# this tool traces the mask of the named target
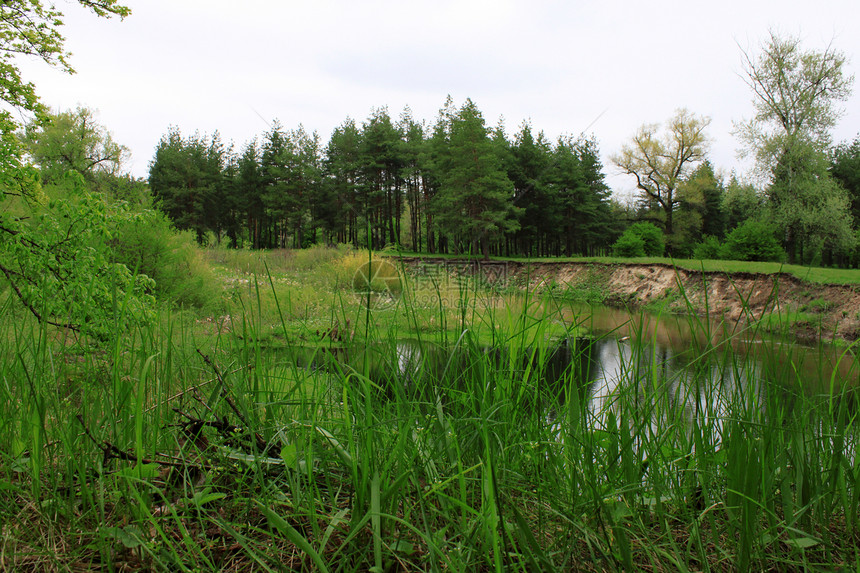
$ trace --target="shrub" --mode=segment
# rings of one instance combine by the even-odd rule
[[[130,269],[154,279],[156,298],[177,304],[202,308],[220,299],[220,291],[211,269],[196,246],[194,236],[189,232],[177,233],[164,214],[153,210],[144,210],[124,218],[114,231],[111,243],[114,261],[124,264]]]
[[[613,253],[617,256],[629,257],[650,256],[662,256],[665,248],[665,244],[662,231],[654,224],[645,222],[641,222],[633,225],[626,230],[613,246]]]
[[[623,257],[640,257],[645,256],[645,241],[634,233],[626,232],[613,244],[612,248],[614,256]]]
[[[638,236],[644,241],[645,253],[648,256],[663,256],[665,248],[664,236],[662,230],[654,224],[645,222],[641,222],[631,226],[628,230]]]
[[[719,240],[715,236],[706,235],[703,240],[694,247],[693,257],[697,259],[717,259],[721,258],[721,251],[722,247]]]
[[[775,235],[775,230],[773,226],[763,221],[754,220],[750,219],[741,224],[727,235],[725,242],[720,251],[720,258],[744,261],[772,261],[779,262],[785,260],[786,255]]]
[[[71,329],[94,337],[99,340],[108,340],[118,332],[134,325],[144,324],[153,317],[152,281],[147,276],[134,276],[127,266],[113,259],[109,241],[117,224],[126,219],[127,211],[109,206],[102,197],[89,191],[82,176],[74,172],[70,172],[47,187],[32,201],[18,206],[20,212],[12,211],[16,206],[4,203],[6,210],[0,211],[0,224],[3,234],[0,243],[0,266],[5,290],[9,287],[20,304],[41,322]]]

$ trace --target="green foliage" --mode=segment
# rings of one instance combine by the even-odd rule
[[[127,266],[112,261],[109,243],[117,226],[132,215],[121,206],[109,207],[102,198],[88,191],[81,175],[70,171],[61,183],[46,189],[49,198],[42,204],[33,204],[27,209],[28,217],[5,217],[3,231],[7,236],[0,244],[0,269],[20,302],[37,318],[51,324],[65,327],[100,338],[106,338],[134,324],[145,322],[151,315],[153,281],[144,275],[134,276]]]
[[[710,235],[704,236],[702,241],[695,246],[693,257],[697,259],[708,260],[718,259],[721,257],[722,247],[720,240],[715,237]]]
[[[832,151],[830,160],[829,173],[848,193],[851,201],[851,213],[856,226],[860,220],[860,135],[850,143],[842,143]]]
[[[642,193],[642,203],[644,207],[659,214],[662,218],[667,238],[675,235],[674,214],[681,201],[677,191],[691,174],[693,167],[704,159],[709,142],[705,132],[710,123],[710,118],[695,115],[685,109],[679,109],[667,123],[664,131],[660,133],[660,126],[655,124],[643,125],[633,137],[631,143],[624,145],[621,152],[613,157],[612,161],[625,173],[635,178],[638,190]]]
[[[847,252],[853,248],[854,240],[850,210],[850,200],[845,189],[835,182],[826,171],[826,156],[809,145],[796,143],[787,149],[773,169],[773,180],[768,189],[769,203],[772,220],[786,230],[784,243],[790,259],[797,257],[804,263],[819,259],[822,249],[826,246],[838,251]]]
[[[512,202],[514,186],[501,166],[498,147],[489,139],[483,117],[477,107],[471,100],[467,100],[450,120],[448,136],[449,144],[441,166],[441,186],[434,203],[435,216],[440,226],[454,241],[463,243],[463,250],[475,254],[479,252],[489,256],[489,242],[520,227],[516,217],[521,209],[514,207]]]
[[[104,338],[121,331],[128,325],[145,321],[150,315],[150,297],[146,292],[153,284],[146,276],[133,277],[126,266],[110,263],[106,242],[110,236],[112,221],[126,215],[120,210],[109,209],[103,200],[88,191],[81,176],[74,172],[53,174],[57,186],[48,193],[60,195],[48,201],[41,192],[38,172],[25,158],[25,150],[15,133],[19,127],[5,108],[0,115],[0,271],[18,300],[40,321]],[[37,99],[34,85],[23,80],[15,60],[19,56],[34,56],[67,72],[72,72],[59,28],[63,25],[63,14],[52,5],[48,8],[39,0],[11,0],[0,3],[0,99],[14,109],[43,114],[44,109]],[[78,0],[81,5],[104,17],[129,15],[130,10],[113,0]]]
[[[735,228],[748,219],[761,217],[764,209],[764,199],[758,192],[753,185],[741,183],[736,177],[732,176],[726,190],[724,204],[727,217],[726,228],[730,230]]]
[[[563,254],[581,253],[586,254],[596,251],[607,244],[613,236],[613,219],[609,203],[610,191],[604,180],[598,146],[595,139],[583,137],[576,139],[560,137],[550,155],[551,167],[546,174],[547,186],[551,201],[545,208],[555,217],[541,227],[542,234],[550,241],[560,241]],[[532,193],[526,188],[525,194]]]
[[[705,234],[722,238],[725,232],[727,214],[724,206],[725,190],[721,181],[717,178],[709,161],[705,160],[697,168],[678,188],[679,207],[674,225],[675,229],[674,235],[668,238],[673,256],[689,256],[697,244]]]
[[[217,133],[210,138],[196,134],[183,139],[179,129],[171,129],[169,133],[160,140],[149,171],[149,182],[156,206],[166,214],[179,230],[192,230],[196,235],[199,244],[207,243],[207,231],[216,232],[216,240],[221,238],[222,213],[230,207],[226,183],[222,175],[225,163],[224,151]]]
[[[654,223],[640,222],[632,225],[625,231],[616,243],[622,242],[622,244],[635,245],[639,243],[629,238],[632,237],[638,238],[641,242],[643,255],[636,256],[662,256],[665,249],[664,237],[662,232]]]
[[[301,127],[288,132],[283,130],[277,122],[267,135],[262,150],[261,165],[262,201],[270,217],[275,221],[274,228],[276,239],[275,246],[299,248],[307,246],[306,241],[307,222],[315,205],[314,190],[320,187],[321,172],[319,142],[317,134],[309,134]],[[292,234],[292,241],[286,240]]]
[[[757,220],[751,219],[746,221],[727,235],[723,246],[720,251],[720,258],[743,261],[785,261],[786,255],[775,235],[776,230],[772,224]]]
[[[500,131],[496,130],[497,144],[506,172],[514,187],[514,194],[521,199],[516,204],[523,210],[521,218],[521,227],[516,234],[520,241],[535,242],[549,229],[561,229],[564,223],[564,213],[557,198],[559,192],[555,189],[549,172],[555,161],[551,154],[552,150],[543,133],[534,136],[529,123],[524,123],[521,129],[516,135],[512,144],[508,145]]]
[[[400,245],[400,219],[396,214],[402,210],[402,193],[397,191],[401,179],[400,168],[403,163],[402,150],[403,133],[392,121],[387,108],[383,107],[371,109],[371,114],[363,124],[358,146],[359,156],[358,171],[360,183],[356,187],[355,200],[363,206],[363,232],[370,234],[359,247],[368,246],[379,250],[387,245]]]
[[[0,208],[0,231],[11,225],[12,221],[7,220],[8,210],[13,203],[25,204],[29,201],[37,200],[40,192],[40,175],[38,169],[24,159],[24,150],[20,141],[15,132],[17,126],[12,120],[8,112],[0,112]]]
[[[41,0],[4,0],[0,5],[0,99],[13,107],[34,112],[43,111],[33,84],[24,81],[15,60],[19,56],[36,57],[51,65],[69,73],[74,72],[68,61],[69,55],[64,46],[65,39],[60,32],[64,17],[63,13],[52,4],[46,7]],[[119,4],[117,0],[77,0],[81,5],[104,17],[118,16],[124,17],[132,13],[129,9]]]
[[[771,219],[785,229],[783,241],[790,263],[799,258],[802,263],[819,259],[823,248],[828,244],[834,249],[847,253],[853,242],[848,198],[845,191],[831,181],[826,169],[826,150],[830,143],[830,132],[842,111],[835,106],[838,102],[847,100],[852,90],[853,77],[842,73],[847,57],[829,46],[823,51],[803,50],[797,37],[781,37],[773,32],[756,59],[744,52],[746,81],[754,93],[755,118],[739,125],[736,130],[747,150],[755,155],[759,171],[771,179],[767,192]]]
[[[772,167],[797,144],[811,147],[822,153],[830,143],[830,132],[842,112],[835,104],[848,99],[852,91],[853,76],[845,75],[842,70],[847,61],[846,55],[829,46],[822,51],[804,50],[798,37],[782,37],[772,31],[756,58],[744,52],[745,80],[754,93],[753,105],[756,112],[754,119],[739,124],[735,131],[749,151],[753,153],[763,174],[770,175]]]
[[[116,223],[109,242],[112,259],[130,269],[147,276],[155,281],[153,291],[157,298],[179,305],[210,308],[219,301],[221,292],[214,275],[198,249],[190,233],[177,233],[171,226],[166,216],[159,212],[148,209],[134,213],[129,213]]]
[[[443,346],[426,341],[443,330],[443,310],[435,310],[436,326],[424,324],[423,340],[406,340],[399,311],[372,314],[368,337],[351,344],[343,317],[347,299],[314,309],[289,347],[268,348],[260,341],[269,327],[256,305],[280,288],[303,289],[308,273],[266,276],[258,288],[237,284],[234,289],[254,293],[231,319],[234,331],[211,335],[214,325],[183,313],[162,314],[157,322],[101,352],[81,354],[0,305],[0,375],[10,384],[0,384],[0,512],[4,517],[4,559],[11,568],[30,569],[35,555],[50,555],[49,569],[95,568],[118,562],[131,571],[304,570],[490,571],[646,570],[665,565],[673,570],[817,570],[857,561],[858,471],[851,456],[858,435],[851,354],[798,348],[765,338],[745,345],[751,330],[718,329],[693,317],[680,330],[673,318],[624,313],[616,339],[573,337],[570,323],[602,325],[601,315],[579,308],[574,316],[554,297],[452,298],[470,311],[465,327]],[[269,261],[269,267],[291,264],[292,254],[212,249],[210,255]],[[328,320],[323,344],[308,348],[319,319]],[[798,316],[770,314],[762,321],[776,330]],[[651,345],[665,335],[683,341],[668,348]],[[403,314],[423,319],[422,308],[410,307]],[[287,295],[280,299],[285,315],[291,311]],[[486,344],[474,333],[493,332]],[[830,369],[829,357],[847,368]],[[308,257],[326,258],[320,247]],[[312,270],[306,259],[295,266]]]
[[[94,191],[100,175],[118,176],[123,163],[128,157],[130,153],[127,148],[115,142],[108,130],[96,122],[94,112],[87,108],[79,107],[73,111],[43,114],[38,121],[31,122],[26,126],[22,137],[28,153],[40,170],[43,183],[48,184],[61,180],[68,171],[75,171],[83,175]]]
[[[645,256],[645,242],[643,238],[634,233],[625,232],[616,241],[612,247],[613,255],[619,257],[641,257]]]
[[[360,126],[350,117],[337,127],[324,147],[316,133],[308,134],[301,126],[290,131],[277,123],[258,140],[247,143],[238,154],[206,136],[185,137],[171,128],[160,143],[150,167],[150,184],[158,204],[178,228],[195,230],[201,242],[226,235],[234,247],[271,248],[304,248],[317,243],[331,245],[341,243],[376,250],[410,244],[415,252],[499,254],[511,250],[523,255],[597,254],[621,233],[614,216],[595,139],[562,137],[553,145],[541,134],[533,135],[527,123],[513,141],[507,141],[503,128],[487,129],[477,107],[470,101],[459,110],[449,98],[431,132],[406,109],[395,123],[385,107],[376,108]],[[468,162],[468,153],[477,153],[478,161]]]

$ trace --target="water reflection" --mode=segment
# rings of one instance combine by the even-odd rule
[[[674,421],[661,418],[663,411],[682,414],[690,421],[698,417],[702,423],[716,423],[728,413],[726,404],[767,404],[762,392],[784,392],[783,404],[790,406],[797,391],[808,395],[831,394],[858,386],[858,363],[850,349],[824,345],[809,347],[762,336],[752,328],[741,328],[737,324],[644,313],[631,313],[620,309],[570,306],[561,310],[564,319],[585,328],[590,336],[559,341],[548,350],[536,353],[497,348],[476,350],[489,354],[495,366],[515,380],[529,378],[547,409],[564,402],[564,394],[574,388],[589,400],[589,410],[598,428],[623,394],[653,404],[655,430]],[[297,357],[297,361],[310,367],[325,367],[326,362],[346,363],[376,380],[396,379],[413,386],[463,375],[476,349],[448,349],[414,340],[402,340],[393,345],[381,345],[377,348],[316,350],[311,358]]]
[[[695,420],[701,426],[707,426],[717,435],[721,434],[722,422],[729,413],[729,406],[737,407],[744,402],[746,408],[753,401],[763,405],[761,369],[755,364],[737,363],[731,353],[717,354],[703,354],[686,348],[676,349],[654,343],[643,343],[635,339],[605,337],[591,342],[591,350],[596,366],[588,383],[588,401],[589,425],[595,429],[610,430],[617,420],[627,419],[634,435],[659,436],[672,426],[690,427]]]
[[[813,346],[798,344],[765,334],[754,326],[745,326],[734,322],[673,315],[658,315],[641,312],[635,313],[616,308],[571,306],[562,310],[567,320],[584,326],[595,335],[622,342],[633,340],[646,343],[649,351],[664,357],[663,363],[685,364],[690,367],[707,362],[716,354],[736,358],[736,363],[747,362],[757,365],[758,375],[775,380],[794,380],[802,384],[808,393],[829,392],[857,386],[860,367],[852,349],[829,344]]]
[[[465,420],[484,413],[483,405],[514,419],[521,413],[536,414],[553,436],[559,449],[596,457],[570,440],[584,427],[594,437],[594,447],[603,447],[599,431],[612,435],[607,444],[625,440],[636,467],[647,468],[656,451],[663,458],[663,469],[683,475],[686,461],[699,451],[710,461],[747,424],[755,425],[771,419],[779,429],[784,419],[806,419],[815,435],[814,440],[826,449],[837,449],[852,465],[856,456],[856,441],[840,441],[824,417],[808,417],[799,409],[823,405],[826,413],[831,396],[852,395],[858,384],[858,363],[850,349],[828,346],[808,347],[758,335],[755,331],[732,325],[614,310],[567,308],[566,320],[588,328],[590,335],[562,340],[541,349],[475,347],[466,342],[447,348],[413,340],[349,349],[316,350],[304,363],[310,368],[324,368],[340,376],[347,366],[374,381],[374,389],[389,389],[388,397],[405,396],[419,407],[426,406],[431,419],[449,400]],[[505,385],[498,402],[482,401],[481,393],[494,393],[494,385]],[[615,459],[604,451],[601,463]],[[849,404],[852,411],[858,403],[852,396]]]

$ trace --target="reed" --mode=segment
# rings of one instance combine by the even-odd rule
[[[857,516],[860,504],[856,387],[836,370],[821,369],[817,382],[795,365],[767,359],[778,343],[763,339],[755,354],[738,352],[732,336],[715,341],[710,325],[690,317],[690,328],[705,331],[682,356],[657,350],[645,329],[634,330],[628,341],[580,336],[590,320],[587,311],[574,315],[551,293],[506,300],[471,283],[426,285],[407,278],[392,307],[380,310],[351,299],[345,289],[324,294],[327,307],[297,318],[290,272],[308,272],[301,260],[289,271],[263,266],[234,300],[228,329],[214,328],[197,314],[163,309],[155,322],[118,336],[108,345],[73,339],[0,306],[0,528],[0,569],[17,571],[122,570],[193,571],[475,571],[630,571],[723,571],[853,569],[860,563]],[[316,339],[299,352],[293,347],[322,323],[348,324],[357,335]],[[596,378],[597,352],[618,356],[617,370]],[[837,360],[850,360],[853,347],[841,348]]]

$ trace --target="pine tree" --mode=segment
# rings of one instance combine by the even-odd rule
[[[505,233],[513,232],[520,227],[516,217],[520,210],[513,206],[514,187],[501,165],[496,147],[489,137],[482,114],[471,100],[467,99],[450,124],[450,142],[443,161],[440,188],[435,198],[434,210],[440,227],[461,246],[466,244],[472,253],[482,252],[485,257],[489,256],[490,244]]]
[[[222,187],[222,172],[224,165],[224,150],[217,132],[210,138],[196,134],[184,139],[178,129],[173,128],[160,141],[153,160],[150,164],[149,181],[156,205],[171,219],[178,229],[188,229],[194,231],[200,244],[205,244],[207,231],[214,231],[217,237],[219,230],[220,191]]]

